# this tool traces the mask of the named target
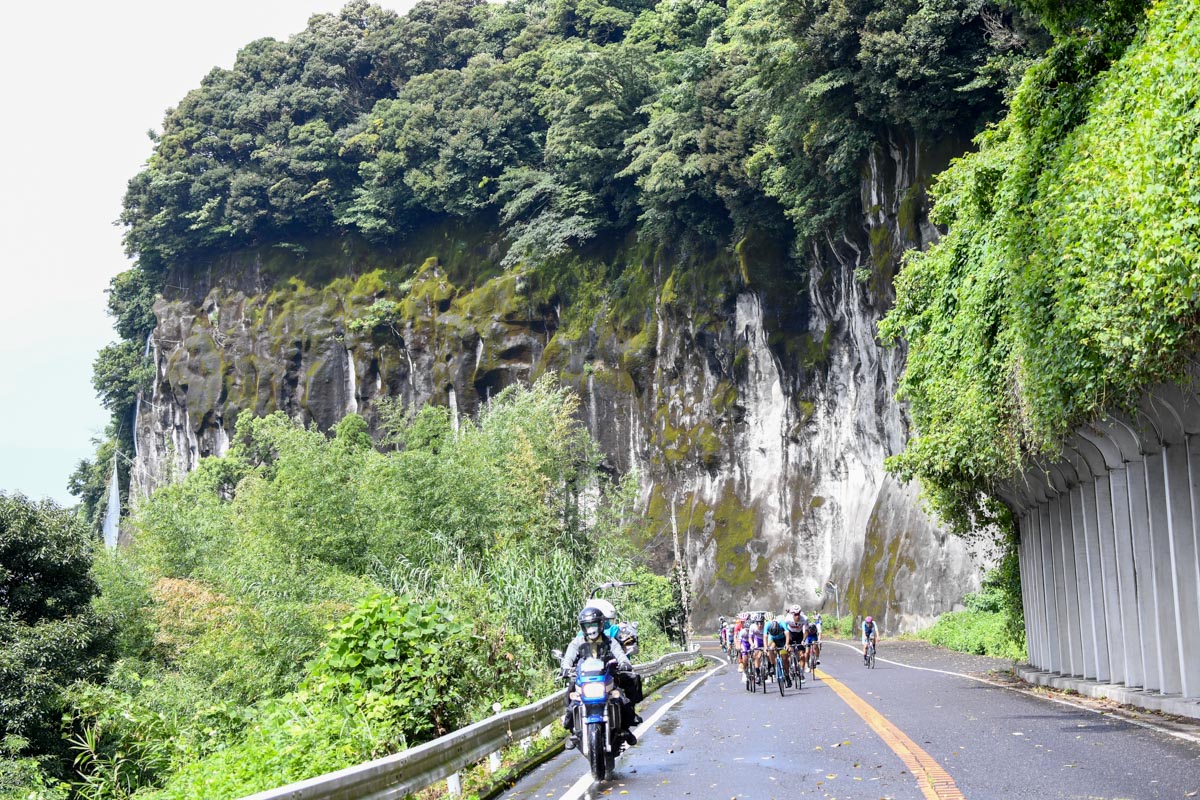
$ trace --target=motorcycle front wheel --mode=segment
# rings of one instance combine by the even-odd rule
[[[588,723],[587,730],[589,749],[589,761],[592,774],[596,781],[603,781],[607,773],[606,743],[604,732],[604,722]]]

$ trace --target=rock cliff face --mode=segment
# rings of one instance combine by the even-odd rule
[[[718,614],[748,607],[778,610],[792,601],[833,611],[834,602],[820,591],[829,579],[841,588],[842,608],[882,617],[885,630],[910,629],[955,606],[965,592],[977,589],[982,566],[961,540],[945,535],[919,509],[915,487],[901,486],[883,472],[882,459],[900,449],[908,433],[906,417],[893,398],[904,352],[879,347],[874,326],[891,301],[892,278],[903,249],[926,246],[937,234],[926,218],[924,185],[952,154],[899,138],[878,149],[863,170],[861,220],[808,252],[802,274],[771,243],[743,241],[735,252],[701,265],[618,245],[606,259],[625,259],[624,287],[606,287],[609,306],[564,305],[543,276],[499,269],[496,243],[465,228],[442,227],[392,253],[344,242],[311,244],[300,259],[283,250],[236,254],[212,265],[204,281],[181,288],[155,306],[159,322],[151,341],[158,380],[138,408],[134,494],[143,494],[193,468],[201,457],[225,453],[238,413],[281,411],[326,429],[347,413],[358,412],[374,423],[379,399],[393,395],[409,403],[439,402],[468,414],[502,387],[554,370],[581,393],[584,421],[602,444],[614,471],[639,470],[648,521],[646,548],[664,565],[681,559],[691,576],[696,627],[709,625]]]

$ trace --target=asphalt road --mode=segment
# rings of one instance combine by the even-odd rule
[[[593,785],[583,758],[570,750],[545,763],[501,798],[627,798],[639,800],[813,798],[917,800],[1141,800],[1200,797],[1200,745],[1121,720],[940,671],[984,674],[990,660],[950,654],[915,643],[880,644],[877,669],[866,670],[858,651],[827,642],[816,681],[806,681],[801,692],[751,694],[745,691],[734,667],[725,665],[666,686],[639,709],[647,722],[638,744],[618,759],[615,780]],[[688,695],[656,719],[654,714],[687,691]],[[704,651],[720,656],[714,645]]]

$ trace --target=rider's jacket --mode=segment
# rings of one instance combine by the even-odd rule
[[[876,635],[877,631],[874,623],[868,623],[864,622],[862,625],[862,634],[864,639],[869,639]]]
[[[564,674],[572,674],[576,664],[579,660],[592,656],[593,652],[591,645],[580,635],[572,640],[561,660],[560,667]],[[599,640],[597,656],[605,660],[609,657],[615,659],[619,667],[632,667],[631,663],[620,643],[611,637],[605,632]]]

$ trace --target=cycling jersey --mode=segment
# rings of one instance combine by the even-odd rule
[[[740,631],[738,640],[740,648],[744,651],[748,651],[753,648],[762,648],[764,644],[763,636],[761,632],[748,627]]]
[[[877,630],[874,623],[866,623],[864,622],[862,626],[862,635],[864,642],[877,635]]]
[[[787,630],[782,623],[777,620],[773,620],[766,625],[765,634],[770,637],[776,647],[783,647],[787,640]]]

